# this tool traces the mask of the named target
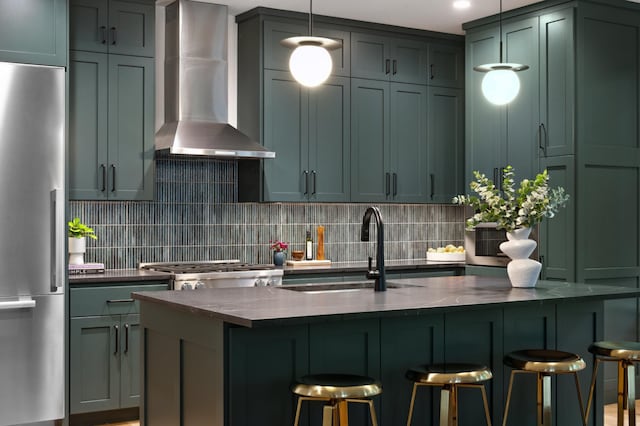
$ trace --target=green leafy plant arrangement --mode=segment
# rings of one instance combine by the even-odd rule
[[[92,228],[82,223],[79,218],[76,217],[71,221],[68,222],[68,233],[69,237],[74,238],[79,238],[88,237],[94,239],[94,240],[98,238],[95,234]]]
[[[560,208],[565,206],[569,198],[562,187],[550,189],[548,184],[549,178],[547,170],[537,175],[534,180],[523,179],[516,191],[513,178],[513,166],[508,166],[503,169],[502,192],[497,188],[494,183],[483,174],[474,171],[475,180],[470,183],[470,187],[478,196],[459,195],[453,198],[454,203],[471,206],[475,210],[475,214],[465,222],[468,230],[480,223],[489,222],[497,223],[496,228],[510,232],[518,228],[532,227],[540,222],[545,217],[553,218]]]

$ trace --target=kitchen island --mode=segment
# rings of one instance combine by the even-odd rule
[[[487,388],[494,425],[501,422],[509,371],[502,363],[503,354],[513,350],[528,348],[549,348],[576,352],[584,357],[589,367],[580,373],[583,395],[587,395],[592,359],[586,348],[590,343],[603,338],[603,305],[605,300],[640,296],[640,290],[607,286],[540,281],[535,289],[515,289],[505,279],[473,276],[456,276],[388,281],[388,291],[377,293],[370,289],[346,288],[334,291],[308,286],[215,289],[187,292],[144,292],[133,294],[141,303],[141,322],[143,329],[143,368],[142,425],[209,424],[218,426],[293,425],[295,400],[288,389],[292,381],[304,374],[326,372],[349,372],[379,378],[383,385],[383,394],[375,400],[381,425],[404,425],[412,386],[404,377],[406,369],[417,364],[435,362],[470,362],[486,364],[495,374]],[[574,385],[570,377],[559,377],[555,395],[561,403],[554,405],[558,426],[581,425]],[[522,426],[535,424],[535,384],[528,375],[519,377],[512,401],[512,413],[523,413],[511,420]],[[437,415],[438,394],[424,389],[416,408],[414,424],[431,424]],[[460,394],[461,416],[459,425],[475,425],[481,410],[480,397],[471,390]],[[310,404],[302,413],[302,424],[320,424],[320,405]],[[602,388],[600,384],[590,424],[602,425]],[[353,425],[367,425],[366,412],[356,405],[349,413]]]

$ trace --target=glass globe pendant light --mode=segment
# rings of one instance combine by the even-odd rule
[[[316,37],[312,35],[312,0],[310,0],[309,23],[309,36],[299,36],[287,38],[281,41],[282,46],[295,49],[290,56],[289,65],[290,71],[295,79],[301,84],[308,87],[314,87],[320,85],[328,78],[331,73],[332,67],[332,61],[329,51],[341,47],[341,43],[333,39],[322,37]]]
[[[490,102],[496,105],[506,105],[516,98],[520,89],[520,82],[516,72],[520,71],[527,70],[530,66],[516,63],[503,63],[502,50],[502,0],[500,0],[499,28],[500,34],[499,57],[499,63],[492,63],[477,66],[473,68],[475,71],[487,73],[482,81],[481,89],[486,99]]]

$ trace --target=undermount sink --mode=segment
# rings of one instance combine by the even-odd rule
[[[373,291],[374,285],[374,281],[358,281],[354,282],[345,282],[322,284],[287,285],[283,285],[281,288],[287,290],[311,294],[316,294],[342,292],[354,292],[366,290],[367,291]],[[414,287],[413,285],[391,282],[387,282],[387,289]]]

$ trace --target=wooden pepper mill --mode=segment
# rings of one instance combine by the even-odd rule
[[[325,260],[324,245],[324,227],[322,226],[318,226],[317,229],[317,242],[316,259],[319,260]]]

